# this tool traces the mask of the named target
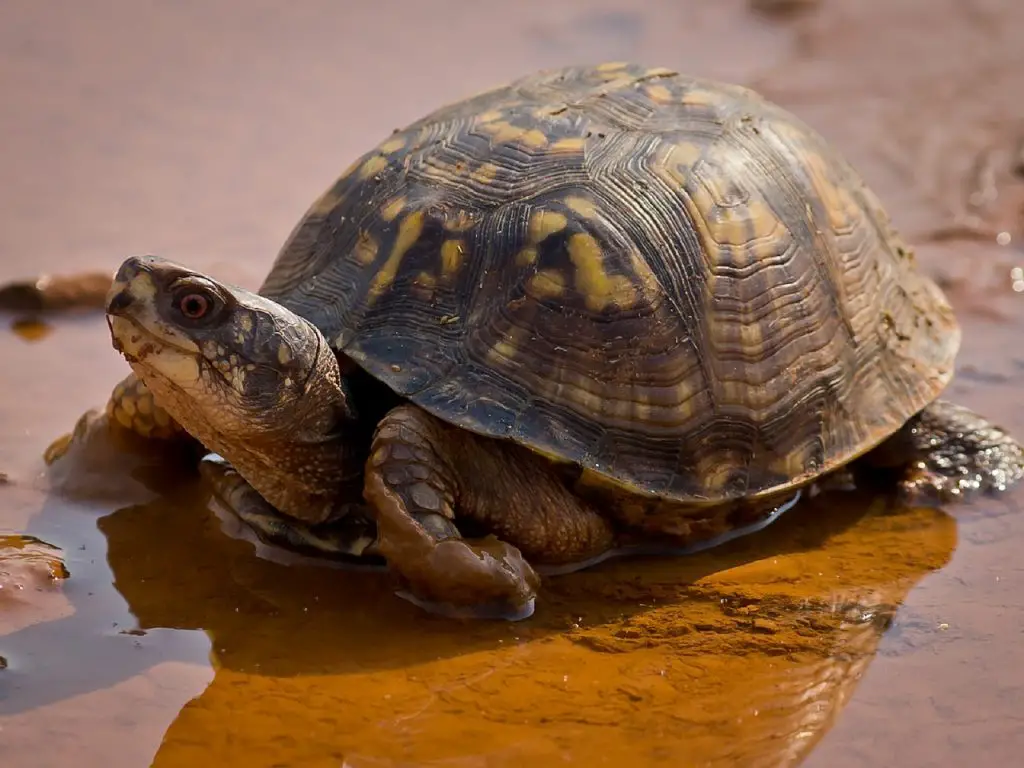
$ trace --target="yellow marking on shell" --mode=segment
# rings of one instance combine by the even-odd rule
[[[672,93],[668,88],[662,85],[651,85],[645,89],[649,98],[656,103],[661,104],[669,104],[672,100]]]
[[[586,141],[583,137],[567,137],[558,140],[551,144],[549,148],[550,151],[561,153],[570,153],[581,152],[585,149]]]
[[[783,226],[768,206],[763,201],[753,200],[747,204],[735,207],[715,207],[712,213],[706,212],[709,233],[716,243],[734,246],[745,246],[753,240],[760,240],[768,237]]]
[[[530,277],[526,285],[527,293],[533,297],[541,300],[546,299],[557,298],[565,293],[565,278],[559,271],[548,269],[538,272]]]
[[[395,137],[380,144],[378,148],[381,153],[386,154],[391,154],[405,147],[405,139],[400,137]]]
[[[675,168],[687,174],[687,176],[696,164],[701,160],[703,153],[702,148],[697,144],[690,142],[678,142],[671,147],[669,151],[669,157]],[[680,176],[680,183],[684,183],[686,177]]]
[[[421,210],[408,215],[401,221],[395,242],[387,259],[374,277],[369,290],[369,297],[371,301],[377,297],[392,284],[397,274],[398,268],[406,253],[419,238],[423,230],[424,214]]]
[[[646,70],[643,76],[644,78],[665,77],[673,77],[678,75],[678,71],[663,67],[654,67]]]
[[[418,149],[422,147],[433,138],[435,128],[431,125],[425,125],[419,132],[413,144],[413,149]]]
[[[711,107],[719,105],[722,101],[722,96],[715,92],[706,89],[698,88],[694,88],[684,93],[680,102],[685,106],[700,107]]]
[[[555,452],[545,450],[534,445],[528,446],[532,452],[557,465],[564,465],[573,463],[569,461],[562,455]]]
[[[578,487],[584,488],[608,490],[623,487],[612,478],[604,475],[590,468],[583,468],[576,480],[575,485]]]
[[[472,215],[466,211],[460,210],[450,217],[445,219],[443,226],[446,231],[451,232],[460,233],[466,231],[472,227],[475,221]]]
[[[612,61],[599,64],[595,68],[599,72],[611,72],[624,69],[628,66],[629,63],[624,61]]]
[[[697,458],[696,475],[701,478],[701,483],[707,493],[716,495],[724,490],[727,484],[734,476],[734,472],[736,468],[744,465],[748,458],[742,451],[724,448],[713,448]]]
[[[433,295],[437,282],[436,276],[426,271],[421,271],[416,276],[413,281],[412,289],[418,294],[424,297],[428,298]]]
[[[495,178],[499,170],[497,166],[491,163],[483,163],[470,174],[470,178],[477,183],[488,184]]]
[[[600,218],[600,214],[595,204],[590,200],[586,198],[578,196],[570,196],[563,199],[564,204],[571,210],[584,218],[592,220],[596,220]]]
[[[629,254],[634,280],[633,286],[634,292],[638,291],[647,305],[653,307],[658,305],[659,298],[663,298],[663,291],[657,278],[647,261],[638,250],[632,249]]]
[[[306,216],[323,216],[334,210],[343,201],[343,196],[335,190],[335,186],[333,186],[322,194],[312,205],[307,212]]]
[[[539,149],[545,147],[548,143],[548,137],[544,132],[538,129],[530,129],[518,139],[523,144],[533,149]]]
[[[683,201],[694,223],[703,246],[701,253],[709,270],[713,270],[720,260],[720,248],[713,222],[708,221],[708,213],[714,209],[714,200],[704,185],[693,185],[688,198]]]
[[[442,278],[451,279],[458,271],[462,264],[464,251],[464,243],[460,240],[446,240],[441,247]]]
[[[494,143],[510,143],[519,140],[527,133],[527,129],[522,127],[513,125],[506,121],[499,121],[499,122],[488,124],[487,129],[493,136]]]
[[[517,353],[518,347],[514,340],[508,339],[503,339],[496,342],[487,353],[487,359],[491,362],[495,362],[501,360],[511,360]]]
[[[644,393],[634,391],[630,404],[632,412],[632,420],[636,423],[642,424],[651,422],[653,409],[650,397]]]
[[[777,236],[759,239],[754,241],[747,246],[754,262],[761,262],[775,257],[786,249],[791,242],[788,230],[780,224],[780,228],[778,232]]]
[[[585,413],[594,414],[604,414],[604,398],[600,393],[592,391],[593,386],[599,386],[590,378],[577,374],[556,370],[549,384],[545,387],[558,402],[566,399],[575,404]]]
[[[764,349],[764,339],[761,324],[757,322],[749,322],[743,321],[739,327],[739,333],[743,349],[747,350]]]
[[[848,232],[852,227],[854,222],[863,215],[859,206],[847,189],[834,183],[825,160],[819,154],[811,152],[803,158],[812,186],[820,199],[828,217],[830,227],[837,232]]]
[[[243,314],[239,321],[239,324],[243,332],[247,334],[251,333],[253,329],[253,322],[251,317],[247,314]]]
[[[504,112],[497,110],[490,110],[478,115],[477,120],[481,123],[491,123],[500,120],[504,116]]]
[[[524,267],[528,266],[536,262],[538,256],[538,252],[536,246],[527,246],[518,252],[516,256],[516,262],[517,266]]]
[[[387,203],[381,210],[381,216],[386,221],[393,221],[401,212],[404,208],[407,201],[404,196],[400,196]]]
[[[541,120],[564,113],[568,109],[568,105],[564,103],[556,103],[547,105],[534,109],[531,113],[534,118]]]
[[[549,236],[564,230],[568,223],[567,217],[563,214],[551,211],[541,210],[536,212],[531,216],[528,226],[528,238],[530,243],[536,245]]]
[[[376,239],[367,232],[362,229],[358,235],[354,250],[354,255],[356,259],[360,264],[367,265],[372,264],[375,260],[377,256],[379,245]]]
[[[291,351],[287,345],[282,343],[278,346],[277,355],[278,360],[281,365],[286,365],[291,362],[292,358]]]
[[[675,405],[673,409],[673,414],[678,424],[687,421],[693,417],[697,410],[698,405],[702,405],[702,398],[695,396],[694,388],[689,380],[683,380],[675,385],[674,389],[676,393],[675,398]]]
[[[436,287],[437,279],[435,275],[426,271],[420,271],[414,279],[415,284],[430,288]]]
[[[609,276],[604,269],[602,249],[596,239],[588,233],[578,233],[571,236],[568,243],[569,256],[575,268],[575,285],[583,296],[589,309],[598,311],[613,303],[623,308],[629,308],[636,303],[636,293],[632,281],[624,276]]]
[[[364,163],[359,172],[361,179],[368,179],[383,170],[388,166],[388,161],[383,155],[376,154]]]

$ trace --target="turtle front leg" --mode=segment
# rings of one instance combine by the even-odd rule
[[[569,490],[545,460],[523,449],[457,429],[413,406],[401,406],[389,412],[377,427],[366,469],[364,495],[378,526],[377,549],[408,588],[402,596],[431,611],[447,614],[516,619],[531,615],[540,578],[524,557],[556,563],[585,560],[611,548],[615,539],[608,521]],[[463,539],[457,522],[490,534],[481,538]]]
[[[223,457],[211,453],[202,458],[199,465],[201,474],[208,484],[214,496],[263,543],[308,556],[338,560],[352,564],[371,564],[378,559],[375,551],[376,529],[364,505],[357,503],[348,504],[346,509],[330,522],[314,525],[283,515],[263,498]]]
[[[169,448],[176,453],[180,448],[191,461],[199,456],[200,445],[157,404],[145,384],[131,374],[114,387],[103,414],[96,409],[91,409],[82,414],[71,431],[55,439],[44,452],[44,459],[49,466],[62,461],[75,446],[102,455],[103,451],[94,443],[97,439],[109,449],[114,445],[119,445],[120,449],[146,446],[161,450]],[[142,438],[141,445],[135,438]],[[129,443],[121,442],[126,437]],[[110,444],[111,436],[116,440]]]
[[[1004,430],[967,408],[940,399],[926,407],[891,438],[866,457],[869,464],[900,468],[902,476],[899,481],[899,501],[912,505],[940,505],[977,495],[1003,491],[1024,477],[1024,447]]]
[[[167,440],[185,438],[187,433],[155,400],[152,394],[145,384],[132,373],[115,386],[106,406],[106,412],[110,421],[146,439]]]

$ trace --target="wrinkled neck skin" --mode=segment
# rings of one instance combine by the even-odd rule
[[[171,415],[207,449],[225,458],[253,488],[280,513],[314,525],[344,515],[345,505],[361,499],[363,469],[369,441],[350,407],[337,359],[327,345],[323,344],[307,380],[304,396],[293,401],[269,404],[257,419],[250,413],[235,413],[225,406],[214,419],[196,407],[194,400],[158,374],[132,365]]]
[[[319,356],[317,369],[310,377],[306,394],[301,403],[281,406],[269,418],[274,422],[288,427],[244,439],[226,440],[225,451],[221,453],[265,500],[283,514],[313,524],[329,521],[343,514],[346,504],[361,500],[364,464],[369,445],[358,425],[346,395],[336,356],[326,346]]]

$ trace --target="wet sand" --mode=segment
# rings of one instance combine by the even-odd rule
[[[764,533],[696,558],[616,563],[546,582],[536,617],[521,624],[459,623],[425,616],[393,596],[382,574],[279,565],[256,556],[251,545],[226,535],[202,487],[167,461],[93,434],[69,472],[46,473],[42,453],[89,408],[100,406],[125,371],[99,315],[83,311],[37,323],[26,314],[0,315],[0,473],[0,687],[0,766],[325,766],[591,764],[790,766],[999,766],[1016,764],[1024,746],[1019,707],[1024,691],[1023,491],[945,511],[893,509],[862,495],[826,495],[798,507]],[[586,61],[632,59],[753,85],[824,132],[861,170],[956,305],[966,333],[951,396],[1024,435],[1024,294],[1013,290],[1011,269],[1024,266],[1024,183],[1019,170],[1024,123],[1024,7],[1010,0],[896,0],[886,5],[826,0],[784,17],[752,12],[746,1],[468,5],[461,2],[344,4],[308,0],[294,8],[264,0],[166,3],[95,0],[86,11],[66,0],[41,6],[17,0],[0,8],[0,179],[0,283],[45,273],[114,269],[127,253],[158,252],[252,288],[309,202],[363,149],[435,106],[537,68]],[[70,577],[60,579],[49,548],[20,534],[60,547]]]

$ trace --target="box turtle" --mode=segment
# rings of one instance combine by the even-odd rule
[[[950,501],[969,491],[1001,490],[1022,476],[1022,447],[982,417],[936,398],[952,377],[961,331],[944,294],[919,268],[874,195],[848,163],[806,124],[750,90],[668,71],[618,63],[541,72],[438,110],[394,134],[356,161],[311,207],[285,244],[257,295],[156,257],[131,257],[117,273],[106,305],[112,336],[135,372],[114,391],[109,413],[140,433],[160,438],[185,431],[213,454],[205,467],[233,508],[268,538],[330,552],[380,556],[401,581],[405,596],[432,609],[514,617],[531,612],[541,572],[566,570],[621,552],[700,549],[760,528],[789,506],[802,488],[855,460],[884,469],[910,501]]]

